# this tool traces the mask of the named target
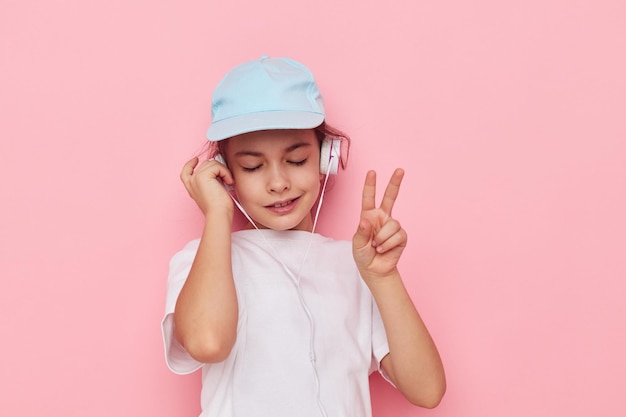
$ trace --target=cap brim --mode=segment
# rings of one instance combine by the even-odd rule
[[[208,129],[206,136],[209,141],[218,141],[242,134],[256,131],[278,129],[310,129],[321,125],[324,120],[324,115],[319,113],[290,111],[274,111],[272,112],[266,112],[247,114],[212,123]]]

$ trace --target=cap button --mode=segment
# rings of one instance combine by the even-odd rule
[[[263,55],[258,59],[263,60],[265,60],[270,58],[271,57],[267,55]]]

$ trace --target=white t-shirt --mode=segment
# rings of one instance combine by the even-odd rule
[[[201,417],[301,417],[316,416],[341,417],[367,417],[371,415],[368,374],[380,368],[380,361],[390,351],[379,312],[369,290],[360,277],[352,256],[350,241],[339,241],[302,231],[244,230],[232,233],[232,264],[239,306],[237,339],[228,358],[220,363],[203,364],[192,359],[175,339],[173,317],[176,300],[187,276],[199,245],[199,240],[192,241],[171,259],[165,315],[162,325],[167,364],[172,371],[179,374],[188,374],[202,367]],[[298,286],[294,280],[301,270]]]

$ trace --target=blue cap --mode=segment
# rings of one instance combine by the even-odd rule
[[[213,93],[212,106],[212,122],[207,131],[207,138],[211,141],[218,141],[247,132],[275,129],[306,129],[318,127],[324,120],[325,116],[322,97],[310,70],[302,64],[287,58],[272,58],[264,56],[256,60],[244,63],[231,70],[220,82]]]

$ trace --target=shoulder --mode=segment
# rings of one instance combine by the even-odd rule
[[[190,254],[195,255],[198,249],[200,242],[200,238],[198,238],[190,241],[183,246],[179,251],[174,254],[173,258],[182,257],[183,257]]]
[[[333,251],[352,251],[352,242],[347,240],[337,239],[332,238],[321,235],[316,235],[319,246],[326,250]]]
[[[352,245],[351,241],[344,240],[340,240],[321,236],[319,241],[318,248],[325,253],[327,253],[330,255],[351,254],[352,250]]]
[[[197,252],[200,242],[200,238],[193,240],[189,242],[181,249],[173,255],[170,261],[170,270],[176,270],[191,264],[193,261]]]

